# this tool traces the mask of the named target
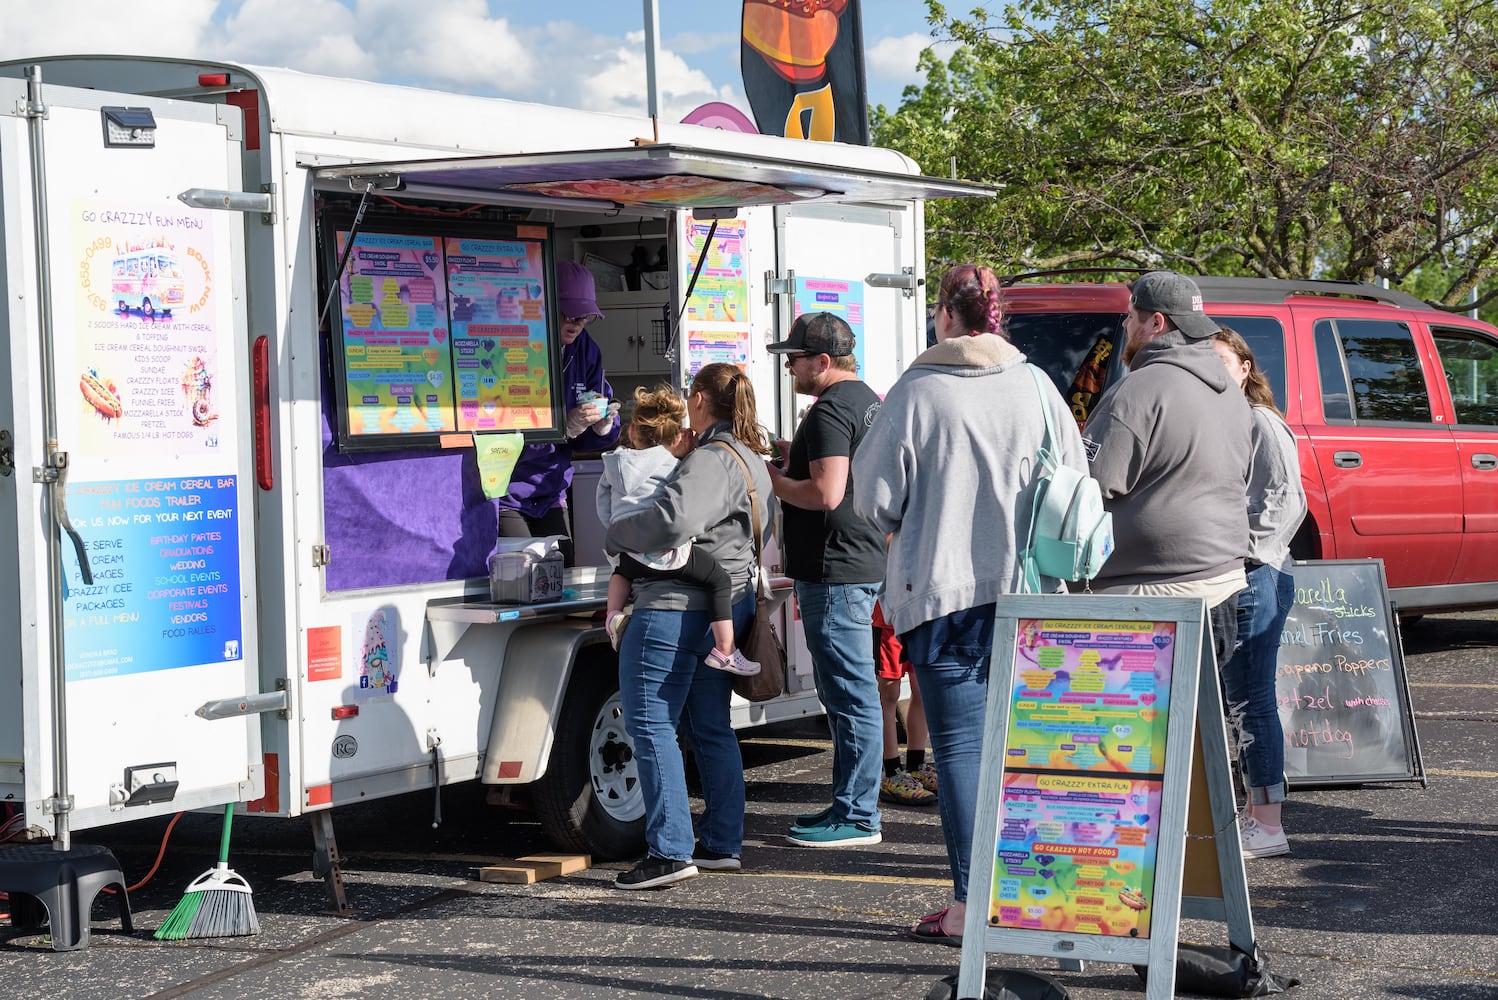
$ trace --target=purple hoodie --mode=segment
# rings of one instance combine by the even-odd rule
[[[531,444],[523,449],[511,477],[509,494],[497,500],[499,508],[518,510],[527,516],[538,517],[553,508],[566,506],[566,492],[572,480],[572,457],[574,449],[584,451],[602,451],[613,447],[618,439],[621,426],[617,420],[607,434],[597,434],[590,428],[573,440],[552,444]],[[613,389],[604,374],[601,351],[585,328],[571,344],[563,346],[561,383],[565,397],[565,411],[570,411],[579,405],[578,396],[590,390],[613,399]]]

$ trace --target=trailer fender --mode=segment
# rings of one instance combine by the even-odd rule
[[[495,698],[491,727],[480,779],[485,784],[531,783],[544,773],[552,748],[563,700],[579,651],[588,646],[607,641],[602,628],[595,623],[569,619],[561,621],[548,621],[518,628],[507,644]]]

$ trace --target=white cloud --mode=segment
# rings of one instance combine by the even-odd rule
[[[869,77],[902,82],[907,82],[917,78],[916,65],[920,53],[933,44],[932,38],[923,32],[880,38],[871,45],[866,45],[865,54],[866,71]]]
[[[478,84],[494,85],[528,78],[542,69],[531,48],[505,18],[489,18],[486,0],[448,0],[422,5],[403,0],[356,0],[356,36],[394,75],[463,85]]]
[[[372,53],[362,46],[356,37],[356,16],[348,6],[338,0],[245,0],[212,34],[208,47],[212,54],[226,61],[282,66],[334,76],[369,77],[380,69]],[[297,32],[286,31],[286,24],[297,24]]]
[[[643,31],[627,33],[623,45],[614,40],[609,48],[595,54],[592,60],[594,68],[590,74],[575,81],[577,88],[572,94],[560,94],[561,103],[589,109],[624,114],[643,115],[647,114],[646,75]],[[676,121],[701,104],[713,101],[734,101],[735,93],[733,86],[716,87],[705,73],[692,67],[676,52],[662,48],[655,68],[663,120]]]
[[[104,52],[152,55],[202,55],[201,40],[219,3],[215,0],[154,0],[147,6],[122,5],[114,0],[54,0],[46,5],[15,2],[3,4],[3,27],[0,31],[0,58],[38,57],[48,55]]]
[[[741,39],[738,33],[718,33],[684,32],[668,38],[665,44],[674,52],[689,55],[694,55],[725,47],[731,47],[736,54]]]

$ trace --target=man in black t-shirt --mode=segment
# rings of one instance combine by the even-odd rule
[[[876,844],[881,840],[878,795],[882,761],[882,718],[874,661],[871,624],[874,601],[885,569],[885,539],[854,513],[851,459],[880,406],[879,397],[857,377],[853,331],[838,315],[812,312],[796,319],[786,340],[769,345],[769,352],[785,355],[797,392],[817,397],[790,442],[784,470],[770,466],[775,493],[783,508],[782,548],[787,575],[793,579],[817,691],[827,713],[833,743],[832,804],[819,812],[799,816],[788,837],[798,846],[831,848]]]

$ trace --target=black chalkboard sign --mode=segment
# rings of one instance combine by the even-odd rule
[[[1379,560],[1304,561],[1294,565],[1295,601],[1284,628],[1278,654],[1276,684],[1280,718],[1285,731],[1285,776],[1292,786],[1351,784],[1376,781],[1424,780],[1395,613],[1388,598],[1383,565]]]

